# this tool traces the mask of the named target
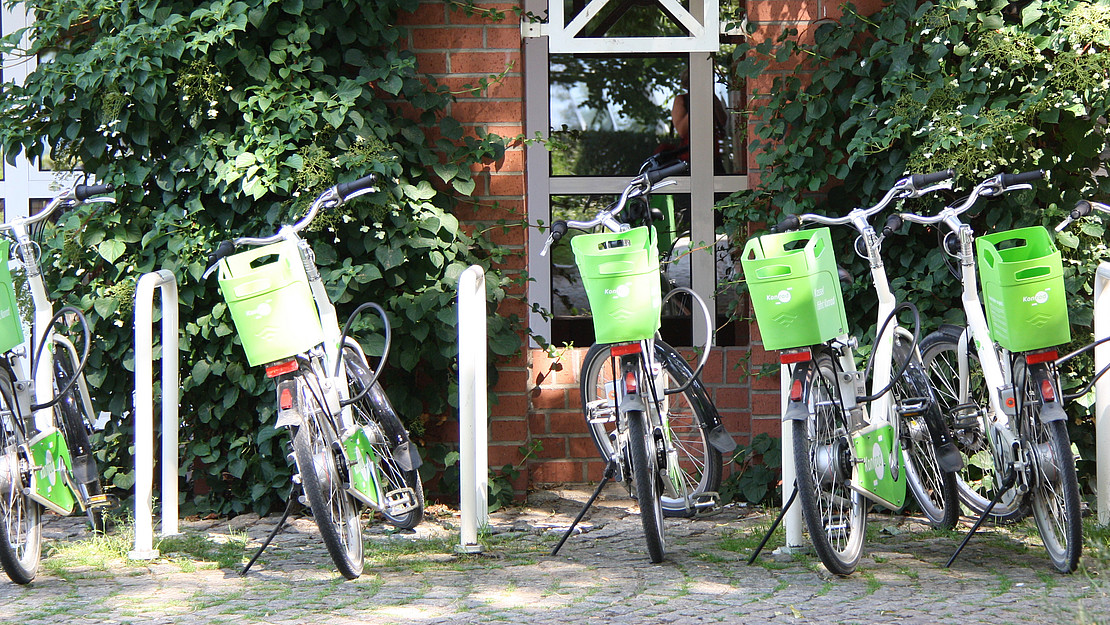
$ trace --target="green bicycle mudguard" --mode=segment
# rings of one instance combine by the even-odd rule
[[[343,439],[342,443],[348,462],[349,493],[365,503],[379,509],[383,507],[380,483],[376,470],[377,464],[377,457],[364,428],[353,428]]]

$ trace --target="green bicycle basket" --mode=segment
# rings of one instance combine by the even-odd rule
[[[576,264],[580,272],[592,311],[596,343],[614,343],[644,340],[653,337],[660,325],[661,289],[656,235],[653,228],[639,227],[620,233],[607,232],[594,234],[582,234],[570,239]]]
[[[8,261],[11,242],[3,239],[0,243],[0,352],[5,352],[24,342],[24,336],[22,324],[17,304],[16,295]]]
[[[225,258],[220,264],[218,280],[221,291],[231,312],[234,324],[251,366],[260,365],[290,357],[307,350],[323,341],[322,327],[296,244],[287,240],[275,244],[259,247]]]
[[[819,344],[847,332],[846,317],[829,228],[817,229],[766,235],[747,241],[741,261],[765,349],[778,350]]]
[[[1061,254],[1055,247],[1047,230],[1038,226],[985,235],[976,239],[978,268],[991,338],[1005,348],[1013,352],[1027,351],[1060,345],[1071,341],[1063,278]]]

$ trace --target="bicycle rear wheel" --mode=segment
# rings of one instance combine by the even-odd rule
[[[296,379],[303,421],[293,436],[294,453],[303,488],[316,523],[329,553],[341,574],[349,580],[360,576],[363,570],[363,541],[357,502],[346,491],[343,486],[345,479],[336,458],[339,442],[323,403],[319,398],[319,383],[314,373],[306,370]]]
[[[963,456],[964,466],[956,475],[957,498],[976,516],[980,516],[997,492],[1003,476],[998,474],[990,447],[979,416],[984,411],[989,409],[989,397],[980,362],[973,349],[967,349],[967,394],[961,393],[959,367],[959,338],[963,328],[944,327],[927,336],[920,344],[923,364],[930,384],[958,448]],[[1026,517],[1030,510],[1025,498],[1020,496],[1016,489],[1010,489],[993,508],[989,518],[999,523],[1014,523]]]
[[[1035,522],[1051,561],[1056,569],[1065,574],[1076,570],[1082,547],[1081,507],[1075,465],[1065,420],[1043,422],[1040,415],[1040,404],[1036,397],[1032,376],[1016,374],[1025,379],[1025,402],[1021,423],[1021,439],[1033,461],[1031,487],[1028,497]],[[1056,397],[1060,396],[1058,383],[1053,382]]]
[[[22,424],[15,408],[12,381],[8,371],[0,369],[0,564],[14,583],[27,584],[34,580],[39,565],[42,541],[41,506],[25,494],[30,463],[21,446],[25,438]]]
[[[805,420],[792,420],[793,452],[797,478],[798,497],[810,538],[819,557],[829,571],[838,575],[848,575],[854,571],[862,554],[868,503],[864,497],[849,487],[852,474],[847,415],[842,411],[833,359],[825,352],[815,352],[814,369],[803,389],[805,401],[809,410],[809,417]]]
[[[666,424],[669,442],[676,452],[671,459],[670,480],[660,497],[663,514],[669,517],[686,517],[714,502],[722,477],[722,454],[709,443],[709,432],[716,420],[708,411],[715,410],[701,381],[696,379],[684,392],[667,395],[662,391],[680,387],[693,377],[693,372],[674,348],[660,340],[655,340],[655,359],[662,367],[656,381],[660,405],[646,400],[648,409],[661,412],[659,422]],[[614,451],[616,407],[619,403],[618,388],[613,382],[619,369],[619,359],[612,356],[610,344],[594,344],[582,362],[580,392],[589,432],[603,459],[612,458]],[[603,412],[613,419],[605,422],[595,416]],[[590,404],[603,408],[591,417]]]
[[[932,432],[924,414],[914,415],[900,410],[898,416],[901,421],[899,430],[907,477],[907,484],[915,499],[932,525],[939,528],[950,529],[956,525],[960,515],[955,473],[941,471],[937,457]],[[897,341],[894,346],[894,366],[897,371],[909,359],[909,364],[900,378],[896,380],[892,388],[897,409],[912,401],[926,401],[927,409],[935,409],[936,400],[920,362],[904,342]]]
[[[416,456],[407,432],[380,385],[376,381],[366,396],[352,405],[353,415],[357,426],[370,428],[376,435],[370,438],[378,460],[381,474],[385,481],[385,508],[382,513],[387,522],[401,529],[413,529],[423,520],[425,501],[421,479],[412,459]],[[371,377],[368,365],[354,349],[344,348],[344,358],[351,398],[360,394]]]
[[[663,511],[660,498],[660,474],[658,468],[657,442],[647,422],[647,415],[637,411],[628,411],[624,417],[627,421],[629,454],[636,494],[649,557],[652,564],[663,561],[665,551],[663,523]]]

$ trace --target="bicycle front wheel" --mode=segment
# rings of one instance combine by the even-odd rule
[[[663,511],[660,499],[660,480],[658,466],[657,442],[646,422],[647,415],[634,411],[629,411],[626,415],[628,430],[628,445],[634,484],[649,557],[652,563],[661,562],[664,558]]]
[[[865,531],[867,502],[862,495],[852,490],[849,485],[852,474],[848,421],[840,403],[834,363],[828,354],[819,352],[813,363],[814,369],[804,389],[804,396],[809,412],[807,420],[792,420],[793,452],[797,478],[798,497],[810,539],[819,557],[829,571],[838,575],[848,575],[854,571],[861,557]]]
[[[418,471],[413,465],[414,451],[408,434],[380,385],[376,381],[366,395],[351,406],[356,426],[368,428],[376,435],[370,438],[378,458],[380,471],[385,483],[384,503],[382,513],[387,522],[401,529],[413,529],[423,520],[425,502],[421,478]],[[353,349],[345,348],[344,356],[351,396],[357,397],[371,378],[369,366]]]
[[[1071,573],[1076,569],[1082,546],[1081,507],[1075,465],[1065,420],[1043,422],[1040,415],[1040,404],[1036,397],[1032,377],[1025,374],[1026,399],[1021,422],[1021,438],[1032,459],[1032,476],[1029,498],[1035,523],[1054,567],[1062,573]],[[1058,384],[1054,383],[1056,396],[1059,396]]]
[[[319,387],[313,374],[305,372],[297,381],[305,417],[303,424],[297,428],[293,438],[294,453],[303,488],[316,523],[329,553],[341,574],[349,580],[360,576],[363,570],[363,544],[361,526],[357,504],[342,486],[346,480],[337,462],[337,447],[339,443],[331,425],[326,420],[326,409],[317,397]]]
[[[900,421],[900,439],[906,469],[907,485],[927,518],[934,527],[949,529],[955,527],[960,515],[955,473],[941,471],[937,457],[932,432],[924,414],[914,414],[899,409],[897,417]],[[930,410],[935,405],[936,399],[921,364],[905,343],[898,341],[894,347],[894,367],[897,371],[909,360],[902,376],[896,380],[892,388],[896,408],[903,406],[908,402],[925,401]]]
[[[663,514],[669,517],[690,517],[700,508],[712,503],[721,483],[723,459],[721,453],[708,442],[709,431],[716,419],[707,412],[714,409],[703,384],[697,379],[683,392],[666,395],[663,390],[681,387],[693,376],[693,372],[675,349],[661,340],[655,340],[655,359],[661,366],[656,381],[659,403],[646,401],[649,410],[658,410],[660,423],[666,424],[668,440],[676,453],[671,455],[669,474],[670,483],[661,495]],[[581,397],[589,432],[602,458],[607,460],[614,455],[615,415],[619,403],[618,386],[613,382],[619,369],[619,359],[611,355],[611,344],[594,344],[587,353],[581,367]],[[607,422],[592,415],[589,405],[601,405],[613,419]]]
[[[21,443],[25,438],[22,424],[15,408],[12,381],[8,371],[0,369],[0,564],[14,583],[27,584],[34,580],[39,565],[42,541],[41,506],[26,496],[27,472],[30,462],[21,449]]]
[[[945,327],[928,335],[920,344],[923,364],[938,403],[964,461],[964,467],[956,474],[956,487],[959,500],[979,517],[997,493],[1003,476],[998,474],[990,447],[979,415],[989,409],[989,396],[981,364],[973,349],[966,349],[967,371],[966,381],[960,379],[959,364],[960,358],[959,339],[962,329]],[[1013,524],[1029,515],[1029,506],[1014,488],[1009,490],[992,509],[990,518],[997,522]],[[966,383],[966,394],[960,390]]]

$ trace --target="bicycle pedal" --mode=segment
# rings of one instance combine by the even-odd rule
[[[102,494],[98,495],[90,496],[86,505],[89,508],[96,508],[109,507],[112,503],[108,495]]]
[[[965,403],[953,407],[949,412],[954,428],[959,429],[969,429],[978,427],[979,421],[979,406],[973,403]]]
[[[899,415],[906,417],[915,417],[920,416],[926,413],[931,403],[927,397],[910,397],[899,402],[896,408]]]
[[[616,412],[607,400],[602,399],[588,402],[586,406],[587,410],[587,421],[591,424],[601,424],[614,422]]]
[[[397,515],[407,513],[417,508],[415,493],[412,488],[401,488],[385,493],[384,498],[386,511],[391,515]]]

